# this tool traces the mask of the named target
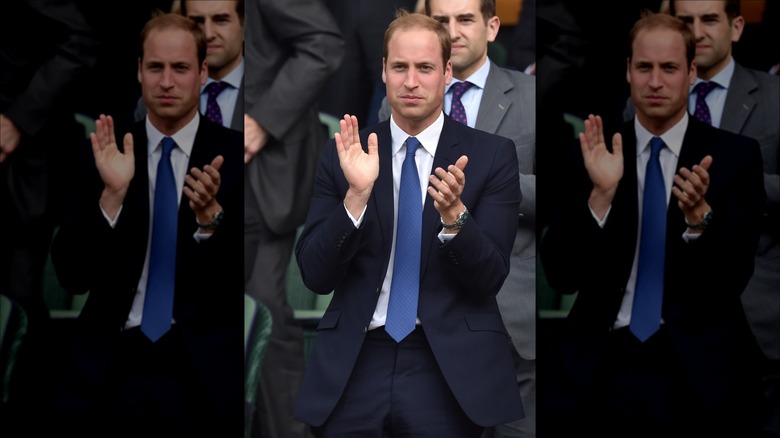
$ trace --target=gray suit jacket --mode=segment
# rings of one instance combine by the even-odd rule
[[[327,138],[325,131],[319,120],[316,102],[324,85],[340,64],[344,54],[344,44],[337,25],[321,1],[255,0],[246,2],[245,11],[246,113],[259,123],[269,134],[267,145],[246,165],[247,184],[251,187],[266,223],[273,232],[281,234],[294,230],[304,221],[312,191],[315,168]]]
[[[501,68],[491,62],[490,68],[474,128],[511,139],[515,145],[519,168],[519,178],[522,196],[520,205],[517,231],[510,261],[511,269],[497,298],[504,322],[518,352],[524,359],[535,359],[536,287],[535,283],[536,263],[535,215],[536,207],[535,149],[536,135],[535,101],[536,97],[535,77],[511,70]],[[390,110],[385,99],[380,109],[379,118],[382,122],[390,117]]]
[[[752,328],[765,354],[772,359],[780,359],[780,288],[780,177],[778,171],[780,156],[780,77],[763,72],[746,68],[736,63],[735,68],[727,94],[720,126],[721,129],[756,139],[760,145],[763,163],[766,202],[761,235],[756,256],[754,273],[742,296],[743,305]],[[627,120],[633,117],[635,109],[629,102],[623,116]]]

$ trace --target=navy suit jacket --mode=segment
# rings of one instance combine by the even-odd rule
[[[710,127],[690,117],[677,166],[690,168],[708,154],[714,158],[709,170],[710,183],[706,196],[714,214],[711,222],[697,240],[686,243],[682,237],[687,225],[673,195],[668,206],[664,290],[662,318],[671,336],[674,351],[708,409],[717,415],[732,416],[741,409],[749,410],[757,382],[756,364],[758,348],[747,324],[740,297],[752,273],[764,197],[761,157],[758,143],[754,140]],[[588,197],[592,186],[582,163],[581,153],[570,172],[575,175],[574,186],[551,223],[541,245],[540,254],[549,283],[561,293],[579,292],[565,324],[556,356],[559,375],[548,375],[551,394],[555,388],[568,392],[567,400],[577,405],[589,392],[598,391],[592,385],[608,336],[619,310],[633,262],[638,232],[638,211],[635,130],[631,120],[621,130],[623,137],[624,171],[604,227],[598,227],[588,207]]]
[[[450,388],[468,417],[479,425],[495,425],[521,418],[524,413],[516,385],[510,341],[495,298],[509,270],[509,257],[517,226],[518,205],[521,197],[514,146],[510,140],[466,127],[446,117],[433,165],[433,169],[453,164],[462,155],[468,155],[465,187],[461,197],[472,216],[453,240],[443,245],[437,237],[441,228],[440,217],[430,197],[425,198],[423,220],[418,315],[434,355]],[[356,229],[342,205],[348,186],[341,170],[333,140],[328,143],[317,170],[314,193],[305,227],[295,250],[304,283],[317,294],[335,293],[321,321],[296,408],[296,417],[317,427],[324,423],[341,397],[362,346],[388,266],[393,236],[394,206],[392,177],[390,122],[382,122],[373,129],[360,132],[363,146],[370,131],[378,134],[380,169],[360,227]]]
[[[210,238],[199,243],[193,237],[197,227],[194,214],[184,194],[179,206],[176,275],[173,316],[195,367],[211,397],[228,412],[232,409],[241,414],[243,399],[243,252],[243,137],[241,133],[210,122],[200,115],[200,122],[188,166],[201,168],[220,154],[225,158],[220,174],[221,184],[217,198],[224,211],[224,220]],[[61,284],[71,293],[90,293],[79,317],[73,338],[71,356],[75,368],[86,382],[97,387],[103,381],[115,346],[129,313],[143,266],[149,233],[149,185],[147,169],[147,138],[143,121],[133,127],[135,171],[115,227],[111,228],[100,210],[99,199],[104,185],[98,177],[90,149],[84,172],[90,177],[78,191],[81,195],[63,224],[54,242],[52,257]]]

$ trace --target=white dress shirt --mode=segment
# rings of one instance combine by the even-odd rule
[[[726,67],[713,77],[710,81],[717,84],[704,99],[709,108],[713,127],[719,128],[721,123],[726,98],[735,67],[735,62],[731,57]],[[696,106],[697,95],[694,91],[694,87],[704,80],[697,78],[694,84],[690,89],[689,100],[688,106],[690,114],[694,114]]]
[[[486,58],[485,63],[476,71],[472,75],[464,80],[475,84],[465,92],[461,97],[461,102],[466,113],[467,125],[473,129],[475,126],[486,82],[490,69],[490,61]],[[449,115],[451,111],[452,99],[452,93],[450,90],[454,83],[461,82],[453,77],[452,81],[445,90],[444,103],[444,110]]]
[[[240,87],[244,76],[244,63],[243,56],[240,64],[232,71],[219,81],[229,85],[217,96],[216,100],[221,112],[223,126],[230,128],[234,115],[235,109]],[[216,81],[209,77],[206,83],[201,87],[201,91],[199,99],[199,107],[201,114],[205,115],[208,101],[208,93],[205,88],[211,83]]]

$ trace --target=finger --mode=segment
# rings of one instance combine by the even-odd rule
[[[123,139],[124,150],[124,154],[132,156],[134,152],[134,150],[133,137],[131,133],[126,133]]]
[[[89,134],[90,140],[92,147],[93,155],[97,156],[100,153],[101,149],[98,138],[96,132],[95,134],[94,132]]]
[[[581,150],[583,157],[587,156],[590,151],[590,148],[589,143],[585,134],[581,132],[578,136],[580,142]]]
[[[617,133],[613,135],[612,141],[613,155],[617,157],[622,157],[622,137],[620,133]]]
[[[338,132],[337,131],[334,135],[334,139],[336,144],[337,152],[337,153],[340,157],[346,150],[343,139],[342,138],[342,134]],[[342,131],[343,133],[344,129],[342,126]],[[342,125],[345,122],[341,121]]]
[[[356,116],[352,115],[350,117],[353,139],[352,143],[359,143],[359,126],[358,121]]]
[[[596,115],[595,118],[596,131],[597,137],[597,141],[600,143],[605,143],[605,139],[603,131],[603,122],[602,118],[598,115]]]
[[[370,155],[374,155],[378,156],[378,138],[376,134],[375,133],[371,133],[368,138],[368,154]]]
[[[112,116],[108,115],[110,116],[106,116],[109,139],[111,143],[114,143],[116,138],[115,134],[115,130],[114,123]]]

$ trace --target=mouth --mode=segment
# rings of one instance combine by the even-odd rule
[[[664,103],[667,99],[666,97],[658,95],[646,95],[648,96],[644,96],[644,98],[647,102],[651,104],[656,105]]]
[[[222,48],[221,47],[220,45],[208,45],[207,48],[207,52],[211,52],[216,51]]]
[[[165,105],[166,104],[173,104],[178,98],[174,96],[168,95],[159,95],[154,97],[161,103]]]
[[[409,105],[415,105],[422,101],[422,97],[411,95],[403,95],[399,97],[401,98],[400,99],[404,104]]]

